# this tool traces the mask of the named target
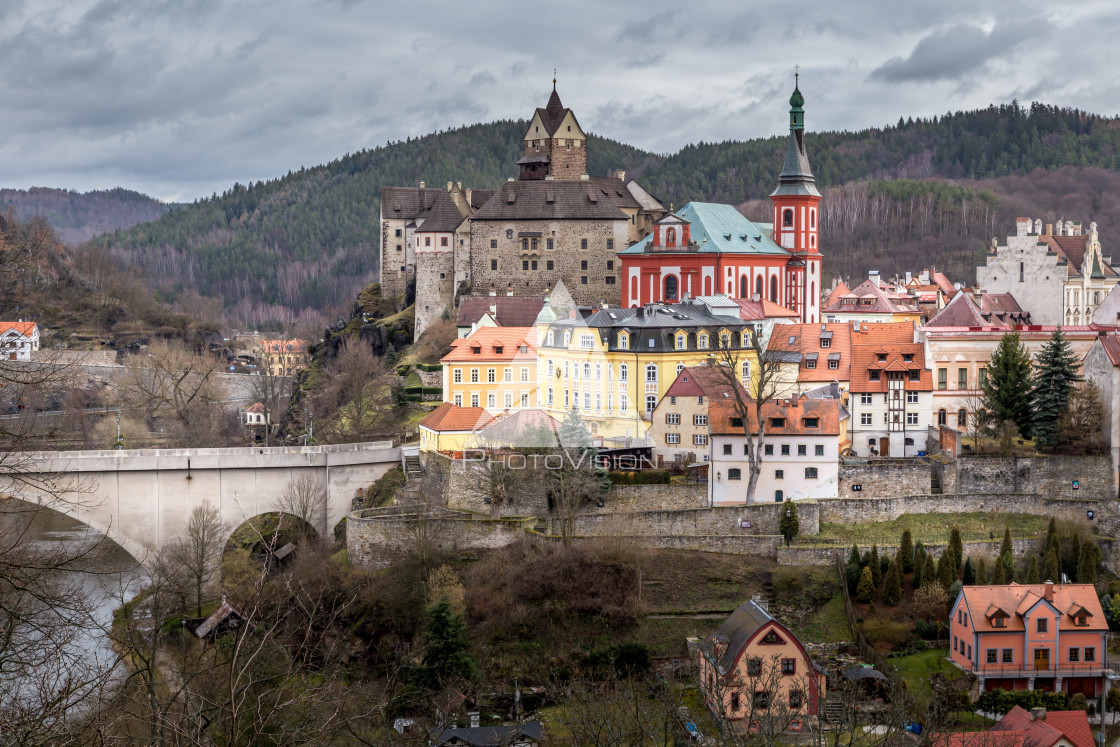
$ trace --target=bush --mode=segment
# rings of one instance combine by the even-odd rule
[[[416,364],[416,369],[426,372],[442,372],[442,365],[438,363],[425,363],[421,362]]]
[[[594,650],[587,655],[581,664],[583,668],[605,677],[615,676],[624,678],[649,672],[651,665],[651,658],[647,645],[636,642],[628,642]]]
[[[666,470],[645,470],[641,471],[613,471],[608,474],[613,485],[636,485],[659,484],[670,484],[671,478],[670,472]]]
[[[1070,710],[1070,701],[1065,693],[1045,693],[1037,690],[1019,691],[1009,691],[997,689],[982,694],[977,702],[977,710],[1002,714],[1006,713],[1016,706],[1029,710],[1033,708],[1042,707],[1050,711]]]
[[[879,618],[873,618],[865,621],[863,625],[863,631],[870,644],[878,650],[891,651],[906,644],[910,637],[910,631],[905,623]]]

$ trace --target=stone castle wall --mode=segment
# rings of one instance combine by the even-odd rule
[[[414,339],[418,340],[423,333],[430,325],[439,321],[445,313],[454,317],[455,278],[454,251],[417,251],[416,266],[416,283],[414,329]]]
[[[610,488],[605,498],[603,508],[589,507],[590,513],[630,512],[635,511],[696,509],[708,507],[707,484],[695,483],[689,484],[672,483],[651,485],[615,485]]]
[[[1108,457],[1103,455],[1082,457],[1052,456],[1032,458],[964,457],[956,461],[956,493],[1036,493],[1044,497],[1071,497],[1087,496],[1099,498],[1112,496],[1113,479],[1111,463]],[[1075,491],[1072,486],[1072,480],[1079,480],[1079,489]]]
[[[928,460],[920,458],[894,459],[875,459],[848,464],[841,464],[839,471],[838,498],[876,498],[897,496],[901,492],[914,493],[928,491],[931,483],[931,466]]]
[[[1033,494],[1010,494],[965,495],[955,494],[898,496],[893,498],[843,498],[818,500],[821,523],[853,524],[892,520],[906,514],[991,512],[996,513],[1028,513],[1072,520],[1085,520],[1087,510],[1092,509],[1098,513],[1107,506],[1103,501],[1087,497],[1070,499],[1062,498],[1049,499]]]
[[[663,536],[731,535],[739,536],[778,535],[780,522],[786,508],[785,503],[768,503],[740,506],[722,506],[713,508],[596,513],[583,513],[574,518],[573,534],[587,536],[629,535],[640,536]],[[797,501],[801,535],[813,535],[819,533],[819,503],[812,501]],[[559,519],[552,519],[551,533],[559,534]],[[749,527],[742,526],[743,522],[749,522]]]
[[[412,247],[404,229],[405,221],[400,219],[383,219],[381,223],[379,278],[382,294],[384,298],[404,297],[407,285],[415,270]],[[397,230],[401,231],[401,236],[396,236]]]
[[[562,279],[577,304],[620,303],[621,293],[618,279],[621,263],[616,254],[627,246],[628,237],[627,224],[625,220],[524,220],[520,221],[472,221],[470,242],[471,282],[473,293],[486,293],[492,285],[499,291],[511,287],[516,295],[543,295]],[[522,256],[518,232],[540,232],[540,248],[538,253]],[[553,240],[553,250],[546,249],[549,238]],[[607,239],[614,241],[613,249],[607,249]],[[588,249],[581,250],[581,243],[586,238]],[[530,262],[530,270],[524,269],[524,261]],[[537,262],[537,270],[531,269],[533,260]],[[497,261],[496,269],[492,269],[492,261]],[[496,248],[491,247],[492,240],[497,242]]]
[[[360,567],[375,568],[387,567],[414,553],[422,546],[454,552],[483,549],[495,549],[522,540],[529,525],[524,522],[513,520],[490,520],[452,512],[419,513],[404,507],[352,512],[347,519],[347,547],[350,562]]]

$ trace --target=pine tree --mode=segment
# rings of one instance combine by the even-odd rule
[[[1096,546],[1091,542],[1087,541],[1082,543],[1080,556],[1077,571],[1077,583],[1082,584],[1095,584],[1097,579],[1097,561]]]
[[[938,582],[947,593],[953,583],[956,579],[956,573],[953,567],[954,558],[950,552],[946,550],[939,559],[936,570]]]
[[[988,585],[990,581],[987,566],[986,558],[981,556],[977,565],[976,574],[976,585]]]
[[[392,365],[398,361],[399,356],[393,344],[390,342],[384,355],[385,364]]]
[[[951,553],[951,561],[953,565],[954,575],[960,567],[963,557],[963,545],[960,530],[956,526],[951,531],[947,552]]]
[[[1004,569],[1005,582],[1009,584],[1016,580],[1014,558],[1010,551],[1003,552],[999,559],[999,563]]]
[[[970,556],[965,559],[963,567],[961,580],[963,586],[969,586],[976,585],[976,573]]]
[[[1007,583],[1006,569],[1003,563],[997,558],[994,564],[994,570],[992,584],[995,585],[1003,585]]]
[[[932,584],[938,583],[939,579],[937,569],[932,554],[927,553],[925,556],[921,578],[921,586],[926,586]]]
[[[866,567],[862,571],[857,587],[856,594],[857,599],[862,602],[869,602],[872,600],[875,590],[870,568]]]
[[[882,580],[880,563],[878,550],[877,549],[877,543],[875,543],[872,548],[870,558],[869,567],[871,570],[873,583],[876,589],[878,588]]]
[[[800,527],[797,505],[793,500],[785,502],[785,508],[781,513],[781,517],[779,525],[779,532],[781,536],[787,539],[787,543],[798,535]]]
[[[557,434],[561,446],[566,449],[589,450],[593,448],[593,442],[589,431],[583,420],[579,410],[573,405],[562,422]]]
[[[1042,580],[1056,583],[1060,581],[1060,568],[1057,551],[1055,547],[1051,547],[1046,556]]]
[[[856,544],[853,544],[851,552],[849,557],[848,564],[854,564],[858,566],[862,566],[862,557]]]
[[[882,601],[889,606],[897,605],[901,599],[902,590],[901,587],[901,573],[899,565],[896,560],[891,560],[883,581]]]
[[[1035,358],[1035,373],[1032,383],[1031,398],[1033,406],[1031,432],[1045,446],[1055,446],[1059,436],[1059,420],[1066,409],[1072,386],[1082,378],[1077,374],[1078,360],[1059,327],[1053,332],[1051,338],[1041,348]]]
[[[1017,332],[1005,334],[992,354],[987,370],[987,377],[984,387],[985,408],[997,422],[1008,421],[1013,422],[1024,436],[1029,435],[1032,417],[1030,402],[1031,371],[1030,358]]]
[[[897,558],[899,562],[902,573],[911,573],[914,569],[914,548],[912,542],[912,537],[910,529],[905,529],[902,535]]]
[[[1005,533],[1001,545],[999,554],[1001,558],[1006,554],[1013,554],[1013,548],[1009,528],[1005,528]]]
[[[921,587],[922,575],[924,568],[924,556],[915,561],[914,571],[912,576],[911,583],[913,588],[917,589]]]
[[[1057,525],[1055,517],[1051,516],[1049,521],[1046,538],[1043,547],[1042,556],[1045,557],[1048,555],[1052,548],[1060,553]]]
[[[435,685],[443,678],[449,675],[454,676],[470,677],[475,669],[475,664],[469,653],[470,646],[466,633],[466,627],[462,616],[453,610],[448,597],[444,595],[427,609],[427,617],[425,631],[426,648],[422,659],[430,684]]]
[[[1025,582],[1029,584],[1040,584],[1038,559],[1037,555],[1031,554],[1028,563],[1025,576]]]

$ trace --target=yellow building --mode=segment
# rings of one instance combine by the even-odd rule
[[[307,365],[310,359],[307,341],[298,339],[261,339],[257,345],[255,351],[261,362],[262,367],[269,374],[275,376],[294,376]]]
[[[435,409],[419,422],[420,448],[421,452],[457,452],[472,447],[477,438],[476,431],[495,420],[481,408],[462,408],[446,402]]]
[[[744,350],[750,344],[751,326],[739,318],[713,314],[704,303],[656,304],[638,308],[603,308],[585,316],[577,311],[565,319],[557,319],[547,300],[537,320],[540,407],[561,420],[573,407],[578,409],[593,435],[607,439],[644,438],[654,409],[682,369],[721,357],[721,348],[729,348],[742,358],[741,373],[749,379],[753,354]]]
[[[444,400],[460,407],[482,407],[491,415],[537,407],[538,367],[536,345],[536,330],[531,327],[480,327],[466,337],[453,341],[451,352],[442,358]]]

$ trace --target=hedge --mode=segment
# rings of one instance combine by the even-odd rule
[[[415,365],[416,369],[426,372],[442,372],[442,365],[438,363],[431,364],[427,363],[417,363]]]
[[[669,470],[646,470],[644,471],[613,471],[609,473],[612,484],[619,485],[668,484],[671,482]]]
[[[409,386],[403,387],[402,391],[406,394],[442,394],[442,387],[426,387],[418,385]]]
[[[1069,700],[1067,695],[1061,692],[1051,693],[1035,690],[1009,691],[1001,689],[996,689],[982,693],[977,702],[977,710],[992,713],[1005,714],[1016,706],[1029,710],[1038,707],[1045,708],[1049,711],[1060,711],[1069,710]]]

